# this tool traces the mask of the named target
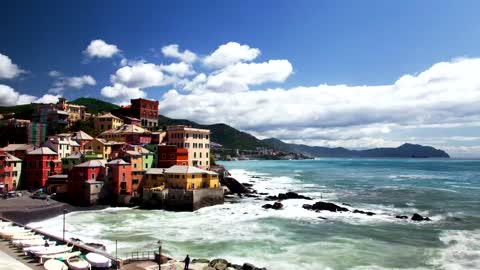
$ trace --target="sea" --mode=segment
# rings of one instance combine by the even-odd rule
[[[234,161],[222,163],[238,181],[251,184],[258,192],[276,195],[289,191],[312,197],[313,201],[298,199],[283,201],[284,206],[282,210],[263,209],[264,200],[253,198],[236,198],[227,200],[225,204],[201,209],[194,212],[169,212],[161,210],[144,210],[125,208],[109,208],[99,211],[75,212],[66,215],[66,235],[86,241],[106,244],[108,252],[123,257],[130,251],[156,250],[161,244],[163,252],[182,260],[187,253],[193,258],[224,258],[239,265],[247,262],[272,270],[307,269],[480,269],[480,160],[439,159],[326,159],[274,161]],[[302,204],[309,204],[320,200],[334,203],[348,208],[376,212],[374,216],[349,212],[336,213],[311,211],[302,208]],[[63,216],[29,224],[47,232],[61,236]],[[433,221],[418,222],[394,218],[397,214],[411,217],[415,212],[428,217]]]

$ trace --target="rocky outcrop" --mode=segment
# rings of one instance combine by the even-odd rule
[[[368,211],[364,211],[356,209],[352,212],[354,213],[367,214],[365,215],[371,216],[375,215],[375,213]]]
[[[283,204],[279,202],[275,202],[272,206],[272,204],[266,204],[262,206],[262,208],[267,209],[271,209],[278,210],[282,208],[283,208]]]
[[[340,212],[345,212],[349,211],[348,209],[337,205],[333,203],[319,201],[312,205],[305,204],[303,207],[305,209],[317,211],[321,211]]]
[[[301,199],[312,200],[312,198],[298,194],[294,192],[289,192],[285,193],[281,193],[277,196],[275,196],[271,195],[266,197],[265,200],[272,200],[270,201],[278,200],[297,199]]]
[[[226,178],[225,176],[222,182],[224,182],[222,184],[226,186],[227,186],[231,193],[238,194],[242,194],[251,193],[251,191],[250,190],[235,179],[232,177],[227,176]]]
[[[402,215],[396,215],[395,217],[398,219],[408,219],[408,216]]]
[[[427,217],[424,217],[417,213],[415,213],[411,218],[412,221],[431,221],[431,219]]]
[[[209,262],[208,266],[216,270],[226,270],[227,268],[230,264],[227,260],[219,258],[217,259],[215,259]]]

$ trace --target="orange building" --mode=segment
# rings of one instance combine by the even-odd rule
[[[189,156],[188,149],[169,145],[158,145],[157,164],[157,168],[169,168],[175,165],[189,165]]]
[[[132,195],[132,171],[131,164],[126,162],[121,159],[116,159],[106,163],[109,168],[109,178],[111,186],[111,190],[114,195]]]

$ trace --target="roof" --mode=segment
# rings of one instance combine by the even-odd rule
[[[128,151],[124,151],[129,155],[134,156],[138,156],[143,155],[137,151],[130,150],[126,150]]]
[[[27,153],[27,155],[58,155],[58,154],[49,148],[47,147],[41,147]]]
[[[35,147],[31,144],[9,144],[9,145],[1,149],[1,150],[8,151],[25,150],[27,150]]]
[[[74,153],[73,153],[70,155],[62,159],[79,159],[83,157],[83,154],[80,152],[76,152]]]
[[[165,170],[166,169],[160,168],[151,168],[147,170],[146,173],[147,174],[163,174]]]
[[[61,114],[68,115],[70,114],[66,111],[60,110],[56,110],[57,114]]]
[[[171,173],[180,174],[205,174],[217,175],[217,173],[210,171],[204,170],[196,167],[183,165],[175,165],[171,167],[166,169],[165,168],[165,173],[168,173],[173,174]]]
[[[140,153],[141,154],[151,154],[153,153],[148,150],[142,147],[139,147],[136,151]]]
[[[125,124],[115,129],[111,129],[103,132],[99,135],[115,134],[119,134],[128,133],[128,134],[135,133],[146,133],[150,134],[151,132],[141,127],[134,125],[129,124]]]
[[[92,160],[81,163],[73,167],[105,167],[106,161],[104,160]]]
[[[6,161],[17,162],[21,162],[22,160],[8,153],[5,153],[6,157]]]
[[[74,133],[74,136],[71,138],[78,140],[93,140],[93,137],[92,137],[88,134],[85,132],[80,130],[80,131]]]
[[[48,179],[68,179],[68,175],[66,174],[56,174],[58,175],[54,175],[48,176]]]
[[[116,119],[121,120],[120,118],[110,113],[105,113],[105,114],[95,117],[98,118],[112,118]]]
[[[130,163],[126,162],[122,159],[117,159],[113,160],[107,163],[109,165],[130,165]]]
[[[97,140],[103,144],[106,145],[124,144],[124,142],[108,141],[105,139],[100,138],[96,138],[96,140]]]

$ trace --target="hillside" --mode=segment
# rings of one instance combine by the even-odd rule
[[[20,119],[30,119],[34,111],[34,106],[31,104],[24,104],[26,105],[8,106],[4,107],[0,107],[0,114],[7,114],[12,113],[14,114],[13,118]]]
[[[108,112],[115,109],[120,108],[117,105],[107,102],[93,98],[86,98],[82,97],[69,102],[69,103],[86,106],[88,112],[93,114],[97,114],[101,112]]]

